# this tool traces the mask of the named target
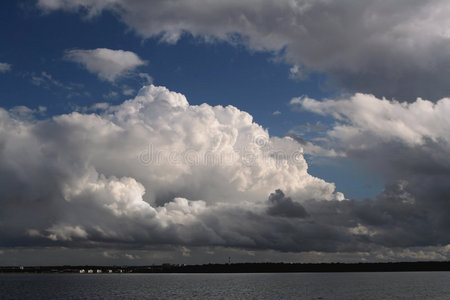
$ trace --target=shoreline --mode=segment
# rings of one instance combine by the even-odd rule
[[[57,274],[61,273],[96,274],[120,274],[133,273],[137,274],[152,273],[227,273],[315,273],[354,272],[409,272],[432,271],[450,271],[450,262],[393,262],[371,263],[249,263],[215,264],[191,265],[170,264],[139,266],[77,265],[75,266],[67,265],[59,266],[4,266],[0,267],[0,274],[21,274],[25,273],[32,274],[46,273]]]

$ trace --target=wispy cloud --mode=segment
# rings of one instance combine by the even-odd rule
[[[11,64],[0,62],[0,73],[4,73],[10,71],[11,69]]]
[[[30,74],[31,79],[31,83],[37,86],[40,86],[49,89],[54,86],[54,87],[58,87],[70,90],[74,88],[73,87],[69,85],[64,84],[61,82],[57,80],[50,74],[44,71],[39,74],[34,73],[34,72]]]

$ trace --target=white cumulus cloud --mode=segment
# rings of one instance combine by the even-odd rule
[[[355,148],[373,146],[381,141],[400,141],[412,146],[417,145],[422,145],[429,139],[435,142],[443,141],[450,142],[450,121],[448,117],[450,113],[450,98],[442,98],[435,103],[420,98],[411,103],[392,101],[377,98],[372,95],[358,93],[346,99],[318,101],[307,97],[293,98],[290,103],[308,111],[323,115],[330,115],[339,121],[328,133],[330,137],[341,140],[348,147]]]
[[[25,117],[0,109],[0,179],[7,188],[0,190],[3,245],[28,243],[31,238],[37,244],[58,243],[62,244],[85,245],[94,242],[106,245],[120,243],[136,244],[213,245],[283,249],[294,249],[302,247],[293,237],[283,240],[283,234],[275,239],[281,222],[289,222],[289,227],[309,216],[300,203],[314,199],[324,201],[343,200],[343,195],[334,191],[335,185],[307,174],[307,166],[298,143],[289,138],[270,137],[267,131],[253,121],[251,115],[231,106],[190,105],[184,96],[161,87],[149,86],[142,89],[136,97],[116,106],[99,104],[93,114],[75,112],[41,120],[34,119],[29,114]],[[274,202],[268,201],[269,195],[280,188],[291,197]],[[285,208],[293,207],[304,214],[286,215]],[[267,223],[262,229],[255,225]],[[270,215],[266,211],[277,212]]]
[[[79,63],[90,72],[97,75],[100,79],[112,82],[136,69],[138,67],[146,64],[146,61],[142,60],[138,55],[130,51],[118,50],[113,50],[105,48],[96,48],[98,49],[86,50],[79,49],[67,50],[65,53],[65,58],[75,62]]]

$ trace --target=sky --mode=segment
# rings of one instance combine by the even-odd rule
[[[425,260],[448,260],[450,255],[450,97],[449,21],[450,5],[445,0],[422,1],[343,0],[247,1],[178,0],[160,1],[128,0],[6,0],[0,6],[0,265],[94,264],[222,263],[231,261],[346,262]]]

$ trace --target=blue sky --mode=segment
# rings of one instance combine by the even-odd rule
[[[450,121],[450,55],[450,7],[445,0],[423,2],[403,0],[318,1],[102,0],[25,0],[0,3],[0,218],[0,264],[56,264],[101,261],[107,264],[146,264],[164,262],[191,263],[222,262],[223,257],[233,256],[233,261],[373,261],[450,259]]]

